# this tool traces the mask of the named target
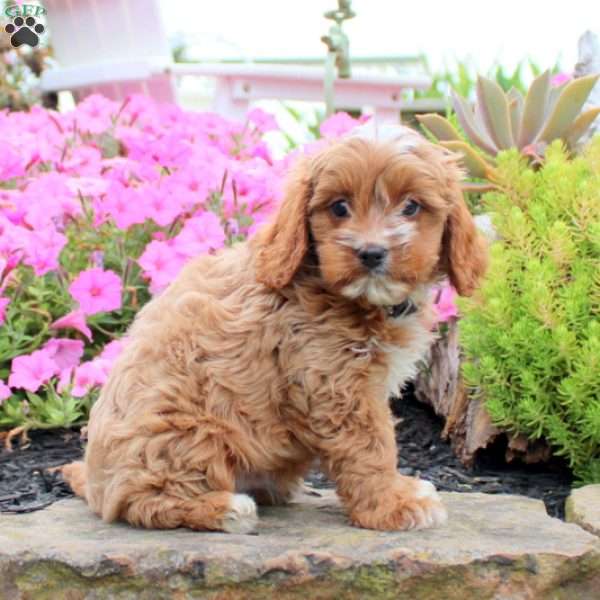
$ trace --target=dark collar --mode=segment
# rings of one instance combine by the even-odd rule
[[[417,312],[418,308],[410,297],[403,302],[399,304],[394,305],[385,307],[387,311],[388,316],[392,318],[404,318],[409,316]]]

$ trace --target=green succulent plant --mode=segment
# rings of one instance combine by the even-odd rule
[[[441,144],[449,149],[463,154],[465,166],[471,177],[496,181],[495,157],[501,151],[516,148],[534,164],[541,161],[547,146],[556,139],[561,139],[569,150],[573,150],[578,140],[600,113],[600,106],[580,112],[598,78],[598,74],[572,80],[558,87],[552,86],[550,71],[545,71],[533,81],[526,95],[513,88],[508,93],[504,92],[498,83],[482,76],[478,77],[476,89],[477,101],[472,109],[467,100],[452,91],[452,103],[458,121],[470,144],[464,138],[449,120],[437,114],[428,114],[417,117],[419,121]]]
[[[491,245],[489,270],[477,294],[470,299],[461,299],[460,343],[463,354],[462,373],[471,394],[483,402],[495,425],[512,434],[522,434],[533,440],[544,438],[557,454],[565,457],[579,480],[588,483],[600,483],[600,272],[600,136],[595,136],[581,153],[571,159],[562,143],[557,140],[548,147],[543,164],[534,170],[516,150],[505,151],[497,159],[498,190],[485,194],[482,201],[491,216],[499,240]]]

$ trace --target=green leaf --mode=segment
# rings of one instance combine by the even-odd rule
[[[416,117],[419,123],[424,126],[435,136],[438,141],[461,141],[462,139],[459,133],[447,119],[438,114],[430,113],[432,114],[418,115]]]
[[[524,100],[523,96],[514,86],[508,93],[511,127],[513,139],[515,142],[518,138],[521,122],[523,112]]]
[[[498,186],[492,183],[463,182],[461,184],[461,188],[464,192],[468,192],[480,194],[487,192],[498,190],[499,188]]]
[[[476,125],[473,114],[466,101],[452,90],[452,104],[461,126],[471,141],[487,153],[494,156],[498,153],[499,149],[488,136],[486,132],[483,131]]]
[[[599,77],[598,75],[592,75],[573,80],[564,87],[549,118],[545,124],[542,130],[536,138],[536,141],[544,141],[548,143],[555,139],[563,137],[581,110],[590,93]]]
[[[466,143],[461,141],[446,141],[439,144],[452,151],[462,154],[462,162],[467,169],[471,177],[483,179],[492,179],[494,174],[494,170],[492,165],[484,160],[473,148]]]
[[[533,60],[529,59],[529,66],[534,77],[538,77],[542,72],[540,67]]]
[[[580,114],[570,126],[563,136],[563,138],[566,142],[569,148],[573,148],[580,138],[586,131],[600,113],[600,107],[594,107]]]
[[[548,119],[555,107],[559,97],[563,90],[566,85],[566,83],[559,86],[551,86],[546,105],[544,117],[544,123]]]
[[[496,146],[502,149],[507,149],[513,147],[515,143],[513,139],[508,101],[506,96],[501,87],[495,81],[479,76],[477,83],[477,94],[488,133],[494,142]]]
[[[550,72],[547,70],[533,81],[530,87],[525,99],[519,137],[517,141],[518,147],[521,148],[533,142],[537,134],[543,126],[545,111],[550,89]]]

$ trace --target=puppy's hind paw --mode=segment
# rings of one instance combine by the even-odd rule
[[[416,486],[416,490],[415,495],[416,498],[430,498],[441,502],[441,498],[438,493],[434,485],[430,482],[426,480],[418,479],[415,482]]]
[[[380,498],[375,508],[352,514],[352,519],[354,523],[362,527],[381,530],[408,530],[423,529],[443,525],[447,520],[447,512],[434,485],[427,481],[409,478],[400,478],[397,483],[397,487],[387,495]]]
[[[428,481],[419,479],[417,482],[417,490],[415,495],[418,500],[426,499],[430,502],[421,506],[425,517],[423,521],[416,524],[415,528],[424,528],[437,526],[446,523],[448,517],[446,509],[442,502],[441,498],[433,484]]]
[[[257,509],[255,501],[249,496],[245,494],[233,494],[230,508],[223,518],[222,527],[224,531],[229,533],[244,534],[253,533],[256,529],[258,521]]]

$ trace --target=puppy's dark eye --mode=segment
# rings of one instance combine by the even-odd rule
[[[340,198],[330,205],[330,210],[335,217],[341,218],[345,218],[350,216],[350,212],[349,208],[348,201],[342,198]]]
[[[411,198],[406,203],[402,210],[402,215],[410,217],[416,215],[420,211],[422,207],[415,200]]]

